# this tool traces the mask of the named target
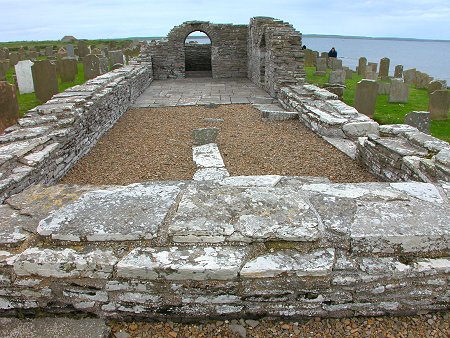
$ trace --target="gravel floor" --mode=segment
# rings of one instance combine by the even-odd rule
[[[117,184],[121,185],[152,180],[190,180],[196,170],[192,161],[192,130],[196,128],[209,127],[220,127],[218,143],[227,168],[231,175],[257,175],[274,174],[296,176],[325,176],[335,182],[354,182],[377,181],[374,177],[345,155],[314,134],[297,121],[273,122],[263,121],[260,117],[260,112],[250,105],[221,105],[215,108],[200,106],[172,107],[140,109],[129,110],[99,142],[91,152],[77,163],[71,171],[62,179],[61,183],[92,184]],[[209,119],[223,119],[222,123]]]
[[[437,313],[419,316],[401,317],[365,317],[334,319],[325,319],[315,318],[299,322],[287,322],[265,319],[255,320],[210,321],[200,324],[184,324],[169,322],[155,322],[151,323],[141,322],[109,322],[112,328],[113,336],[118,338],[137,337],[164,337],[179,338],[190,337],[195,338],[206,337],[210,338],[241,337],[279,338],[288,337],[404,337],[412,338],[417,337],[450,337],[449,313]]]

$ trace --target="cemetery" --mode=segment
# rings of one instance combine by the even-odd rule
[[[382,58],[378,67],[362,57],[357,70],[343,69],[341,60],[328,60],[302,47],[301,34],[285,21],[256,16],[248,25],[215,24],[202,21],[189,21],[173,28],[165,39],[142,44],[139,55],[120,65],[123,55],[116,53],[109,59],[82,43],[77,46],[78,57],[83,59],[85,82],[58,93],[56,74],[72,79],[76,63],[62,56],[59,67],[48,60],[35,61],[31,68],[31,78],[41,103],[4,130],[0,142],[0,313],[18,316],[43,311],[56,314],[81,313],[106,318],[128,318],[198,320],[203,318],[316,317],[337,317],[405,315],[449,310],[448,280],[450,271],[450,144],[429,134],[430,120],[448,120],[449,94],[446,85],[418,71],[395,69],[394,80],[389,77],[389,58]],[[429,110],[412,112],[400,124],[380,124],[374,119],[380,79],[387,101],[403,104],[408,98],[408,84],[429,89]],[[0,116],[13,119],[18,110],[14,86],[0,81]],[[210,52],[204,47],[184,46],[187,35],[197,31],[207,34],[211,41]],[[353,106],[346,104],[346,81],[356,73],[363,77],[355,86]],[[16,71],[20,91],[31,88],[30,71]],[[208,67],[209,78],[189,78],[187,71],[204,71]],[[324,88],[306,81],[309,76],[331,82]]]

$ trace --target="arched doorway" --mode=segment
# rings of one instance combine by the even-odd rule
[[[201,31],[194,31],[185,38],[184,46],[185,52],[185,77],[212,77],[211,48],[211,41],[207,34]]]

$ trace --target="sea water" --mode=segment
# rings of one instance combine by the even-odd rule
[[[333,46],[337,50],[338,58],[343,60],[343,65],[355,70],[360,57],[366,57],[369,62],[374,62],[379,64],[381,58],[386,57],[390,59],[390,65],[389,74],[393,76],[395,66],[401,64],[404,70],[415,68],[420,71],[428,74],[436,79],[446,80],[448,85],[450,85],[450,41],[418,40],[398,40],[362,38],[332,37],[316,37],[302,36],[302,42],[307,48],[321,52],[328,52]]]

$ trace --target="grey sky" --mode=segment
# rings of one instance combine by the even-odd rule
[[[330,1],[316,0],[227,0],[216,1],[168,0],[70,0],[0,0],[2,28],[0,32],[0,41],[37,40],[57,40],[66,35],[73,35],[78,38],[115,38],[135,36],[165,36],[173,26],[189,20],[203,20],[218,23],[248,24],[250,18],[256,16],[268,16],[288,21],[299,31],[305,34],[327,34],[417,38],[450,40],[450,0],[377,0],[373,1],[357,0],[334,0]]]

